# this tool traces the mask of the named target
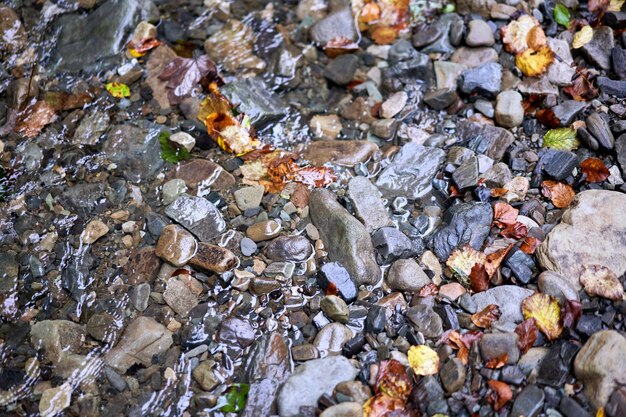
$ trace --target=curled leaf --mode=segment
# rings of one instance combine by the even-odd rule
[[[397,360],[389,360],[380,362],[376,383],[374,387],[374,391],[376,394],[383,393],[391,397],[396,398],[404,402],[408,400],[410,394],[412,389],[412,383],[405,366]]]
[[[442,335],[441,342],[450,346],[454,349],[458,349],[457,356],[462,362],[463,364],[467,365],[468,361],[469,350],[474,342],[476,342],[482,338],[483,333],[479,331],[469,331],[461,335],[458,330],[449,330]]]
[[[546,180],[542,182],[542,193],[545,197],[549,198],[555,207],[560,208],[565,208],[569,206],[575,195],[573,188],[569,185],[561,182],[550,180]]]
[[[507,51],[513,54],[521,53],[528,49],[529,47],[527,40],[529,32],[535,27],[540,25],[537,19],[528,15],[522,15],[516,20],[512,21],[501,29],[502,41]]]
[[[576,49],[580,48],[592,40],[593,36],[593,30],[591,26],[585,25],[577,32],[574,35],[572,43],[572,48]]]
[[[591,296],[597,296],[615,301],[623,300],[624,295],[624,289],[620,281],[617,276],[612,270],[605,266],[599,265],[583,265],[583,271],[580,276],[580,282],[587,293]]]
[[[563,91],[571,96],[574,100],[581,101],[588,101],[597,97],[599,93],[597,88],[594,86],[592,81],[594,76],[589,69],[583,68],[578,68],[572,79],[572,84],[562,89]]]
[[[586,176],[586,182],[592,183],[601,182],[605,180],[610,176],[610,172],[602,160],[592,157],[584,160],[580,165],[582,171]]]
[[[554,60],[554,55],[550,47],[546,45],[537,50],[528,49],[516,56],[516,65],[522,72],[525,76],[532,77],[536,77],[544,73],[548,67]]]
[[[424,376],[437,374],[439,369],[439,357],[436,351],[425,345],[419,345],[415,346],[410,346],[408,353],[408,360],[411,367],[416,375]]]
[[[480,311],[470,316],[471,321],[478,327],[483,328],[490,328],[492,324],[500,318],[501,312],[499,306],[495,304],[490,304]]]
[[[240,383],[236,383],[231,386],[225,395],[219,397],[218,402],[218,406],[221,411],[228,412],[232,412],[236,413],[244,409],[246,404],[246,399],[249,392],[250,386],[247,384]]]
[[[557,299],[546,294],[537,293],[523,300],[521,307],[523,315],[525,319],[534,319],[537,327],[550,341],[556,340],[560,335],[563,329],[563,325],[560,313],[560,307]]]
[[[492,391],[489,395],[488,400],[493,409],[497,412],[503,408],[512,399],[513,395],[511,390],[509,386],[505,383],[500,381],[494,380],[489,380],[488,384]]]
[[[45,126],[53,122],[56,118],[55,109],[46,101],[41,100],[39,101],[35,101],[30,104],[22,111],[17,114],[14,129],[15,132],[28,138],[32,138],[38,135]]]
[[[146,38],[136,42],[131,41],[128,45],[128,51],[132,57],[137,58],[144,56],[150,50],[159,46],[163,44],[162,42],[156,39],[152,38]]]
[[[214,62],[207,55],[203,55],[196,58],[188,58],[178,57],[168,64],[159,75],[159,79],[167,82],[166,86],[168,90],[168,98],[171,105],[178,104],[185,98],[191,95],[192,91],[204,77],[207,81],[206,85],[218,79],[218,73]]]
[[[115,98],[123,98],[128,97],[131,95],[129,87],[126,84],[114,82],[112,82],[105,85],[106,90]]]
[[[547,44],[547,38],[541,26],[534,26],[529,32],[527,38],[527,43],[530,49],[538,50]]]
[[[529,236],[525,237],[520,246],[520,250],[529,255],[534,253],[537,247],[541,245],[542,241],[532,236]]]
[[[534,318],[529,318],[521,323],[515,328],[515,332],[518,336],[518,348],[520,349],[520,353],[523,354],[527,352],[534,344],[538,336],[538,330],[536,326]]]
[[[494,206],[494,217],[493,224],[501,228],[511,225],[515,224],[519,211],[508,204],[503,202],[496,202]]]
[[[577,139],[575,130],[571,128],[559,128],[550,130],[544,135],[543,142],[543,146],[559,150],[571,150],[575,149],[579,146],[579,142]]]
[[[476,293],[480,292],[485,291],[489,288],[489,276],[486,270],[485,265],[479,264],[475,264],[472,268],[469,277],[469,281],[471,290]]]
[[[486,256],[484,266],[485,264],[485,269],[490,279],[496,273],[501,263],[510,250],[513,246],[511,243],[507,248],[503,248],[496,251],[487,255]]]

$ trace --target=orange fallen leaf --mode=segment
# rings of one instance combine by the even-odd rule
[[[480,311],[470,316],[471,321],[478,327],[483,328],[490,328],[492,324],[500,318],[501,312],[499,306],[495,304],[490,304]]]
[[[410,394],[413,386],[405,365],[396,360],[393,359],[380,362],[379,369],[374,390],[375,394],[383,393],[391,397],[396,398],[404,402],[408,400]]]
[[[358,51],[359,47],[356,43],[349,39],[344,37],[338,37],[334,38],[327,43],[324,49],[325,53],[331,58],[334,58],[340,55],[353,52]]]
[[[527,37],[527,41],[528,47],[534,50],[538,50],[547,44],[547,38],[541,26],[537,25],[537,26],[532,27],[528,33]]]
[[[498,369],[504,366],[508,360],[508,354],[506,353],[502,355],[489,360],[485,363],[485,367],[486,367],[490,369]]]
[[[371,23],[379,19],[381,15],[381,7],[376,3],[372,2],[364,5],[359,16],[359,20],[364,23]]]
[[[522,72],[525,76],[532,77],[536,77],[544,73],[548,67],[554,60],[554,55],[550,47],[546,45],[537,50],[528,49],[516,56],[516,65]]]
[[[521,354],[526,353],[534,344],[538,336],[538,330],[536,326],[534,318],[529,318],[521,323],[515,328],[515,332],[518,336],[518,342],[517,344]]]
[[[545,197],[549,198],[556,208],[565,208],[569,206],[571,202],[575,195],[573,188],[569,185],[561,182],[550,180],[546,180],[542,182],[542,193]]]
[[[325,167],[306,167],[295,170],[287,176],[287,180],[302,183],[313,188],[325,187],[334,182],[337,178],[332,169]]]
[[[379,45],[385,45],[390,44],[395,41],[398,35],[398,30],[392,27],[378,27],[371,33],[371,37],[374,42]]]
[[[503,228],[509,225],[515,224],[519,211],[508,204],[503,202],[496,202],[494,206],[494,218],[493,223],[498,227]]]
[[[492,391],[489,395],[488,400],[492,407],[496,412],[500,410],[512,399],[513,395],[511,390],[509,386],[505,383],[500,381],[494,380],[489,380],[488,384]]]
[[[507,248],[503,248],[496,251],[486,256],[484,266],[485,264],[485,269],[489,278],[493,277],[499,267],[505,256],[506,256],[513,246],[511,243]]]
[[[493,188],[490,193],[492,197],[496,198],[504,195],[508,193],[509,190],[508,190],[504,188]]]
[[[516,222],[515,224],[509,225],[504,229],[500,232],[503,237],[516,239],[520,239],[526,236],[528,232],[527,228],[524,224],[520,222]]]
[[[449,330],[442,335],[441,342],[450,346],[454,349],[458,349],[457,356],[466,366],[468,362],[469,350],[474,342],[480,340],[484,334],[479,331],[469,331],[461,335],[458,330]]]
[[[541,245],[542,241],[532,236],[526,236],[522,242],[520,246],[520,248],[524,253],[529,254],[533,254],[538,246]]]
[[[163,44],[162,42],[156,39],[152,38],[146,38],[136,42],[131,41],[128,45],[128,51],[132,57],[137,58],[144,56],[148,51],[159,46]]]
[[[586,292],[591,296],[597,296],[615,301],[623,300],[624,295],[624,289],[622,284],[615,273],[612,270],[605,266],[599,265],[583,265],[583,271],[580,275],[580,282]]]
[[[563,324],[561,318],[559,303],[557,299],[546,294],[537,293],[523,300],[521,307],[524,318],[527,319],[533,318],[538,329],[551,341],[556,340],[560,335],[563,329]]]
[[[580,165],[582,171],[586,176],[586,182],[592,183],[601,182],[605,180],[610,176],[610,172],[602,160],[592,157],[584,160]]]
[[[537,120],[541,123],[548,127],[552,128],[556,128],[561,125],[561,121],[557,118],[552,109],[548,108],[544,109],[539,109],[535,114]]]
[[[47,102],[43,100],[38,101],[34,101],[18,114],[14,130],[15,132],[28,138],[32,138],[38,135],[45,126],[53,122],[56,118],[55,109]]]

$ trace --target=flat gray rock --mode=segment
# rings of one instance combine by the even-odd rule
[[[165,209],[165,214],[169,217],[178,222],[202,241],[207,242],[219,235],[226,229],[226,224],[219,209],[207,200],[201,197],[195,197],[187,195],[183,195],[179,197]]]
[[[521,309],[521,303],[526,298],[532,295],[534,291],[513,285],[502,285],[476,294],[472,296],[472,300],[476,303],[477,311],[480,311],[489,305],[494,304],[498,305],[502,314],[497,323],[501,324],[508,323],[518,323],[524,320]]]
[[[351,179],[348,184],[348,196],[353,206],[357,218],[363,222],[367,228],[370,234],[380,228],[393,225],[389,216],[388,210],[383,203],[380,192],[377,188],[369,179],[359,176]]]

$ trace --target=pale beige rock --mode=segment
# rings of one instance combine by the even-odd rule
[[[104,236],[108,233],[109,229],[106,224],[99,220],[94,220],[87,224],[86,228],[81,235],[81,241],[86,244],[92,244],[96,242],[100,238]]]
[[[70,406],[71,401],[72,389],[71,385],[69,383],[65,383],[57,387],[46,389],[42,394],[39,404],[39,412],[42,417],[51,417],[57,415]]]
[[[175,266],[183,266],[196,254],[197,248],[197,241],[191,234],[181,227],[176,225],[167,225],[162,231],[156,246],[155,253],[160,258],[165,260]]]
[[[336,138],[341,131],[342,125],[340,118],[337,115],[334,114],[330,115],[316,115],[312,117],[309,126],[313,134],[316,138],[320,138],[326,140],[332,140]]]

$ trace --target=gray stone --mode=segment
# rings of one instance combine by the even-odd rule
[[[446,89],[439,89],[428,92],[424,97],[424,101],[427,105],[436,110],[442,110],[448,107],[457,101],[459,98],[456,92],[456,88],[448,88]]]
[[[478,153],[483,154],[497,161],[501,160],[509,146],[515,141],[515,137],[506,129],[485,124],[481,124],[469,122],[461,122],[459,128],[463,141],[467,141],[467,147]]]
[[[442,381],[442,384],[448,393],[453,393],[460,390],[464,386],[466,377],[466,367],[459,358],[452,358],[444,364],[439,373]]]
[[[363,407],[360,403],[356,402],[342,402],[342,403],[335,405],[329,407],[322,412],[319,417],[363,417]]]
[[[70,14],[62,16],[55,22],[55,26],[61,29],[50,62],[54,68],[61,71],[94,73],[111,67],[116,63],[128,39],[130,33],[140,20],[147,20],[151,5],[149,1],[139,0],[108,0],[95,10],[87,15],[80,15]]]
[[[109,130],[102,149],[108,158],[117,165],[116,170],[123,176],[130,181],[136,183],[152,179],[162,167],[164,162],[161,157],[161,147],[159,141],[159,136],[161,132],[161,128],[155,125],[151,125],[147,127],[139,127],[126,124],[124,125],[113,125]]]
[[[583,382],[586,396],[595,408],[600,408],[606,405],[611,394],[617,386],[622,386],[626,384],[626,349],[626,338],[618,332],[613,330],[605,330],[596,333],[589,338],[576,357],[574,363],[574,372],[577,378]]]
[[[451,89],[456,90],[458,85],[458,80],[461,74],[468,68],[466,65],[445,61],[434,61],[434,69],[436,80],[436,85],[437,89]]]
[[[443,333],[443,322],[440,316],[435,312],[431,306],[424,304],[418,304],[418,305],[411,307],[407,310],[406,317],[413,325],[415,329],[423,334],[427,338],[439,338]]]
[[[615,96],[619,98],[626,97],[626,81],[620,80],[613,80],[607,77],[597,77],[597,84],[601,91],[606,94]]]
[[[295,417],[299,415],[300,406],[317,406],[317,402],[320,397],[325,394],[330,395],[337,384],[344,381],[350,381],[354,379],[358,372],[352,365],[348,359],[342,356],[332,356],[327,358],[312,360],[307,362],[297,367],[292,374],[288,377],[279,394],[278,399],[278,412],[281,417]]]
[[[485,116],[489,118],[493,118],[495,115],[495,110],[494,106],[492,102],[487,100],[480,99],[475,101],[474,104],[474,108]]]
[[[224,95],[236,106],[240,112],[245,113],[250,119],[253,126],[259,128],[264,126],[271,122],[281,118],[287,113],[287,108],[280,98],[268,88],[262,79],[257,77],[248,77],[239,79],[220,87],[220,92]]]
[[[109,126],[110,118],[107,112],[95,110],[83,118],[83,119],[75,131],[72,143],[84,145],[95,145]]]
[[[163,184],[162,190],[162,203],[165,205],[169,205],[177,198],[187,190],[187,187],[184,180],[180,179],[173,179]]]
[[[489,187],[501,187],[507,183],[513,178],[509,168],[507,164],[500,162],[495,164],[490,168],[483,174],[480,176],[485,180],[485,184]]]
[[[139,311],[143,311],[147,308],[151,291],[150,284],[146,283],[142,283],[134,287],[129,294],[131,302],[135,308]]]
[[[422,49],[422,52],[427,54],[434,53],[451,54],[455,49],[450,40],[450,30],[453,25],[457,25],[459,21],[462,23],[460,16],[454,13],[453,13],[443,15],[433,24],[439,28],[439,35],[434,42]]]
[[[561,126],[567,126],[571,125],[576,118],[578,114],[589,106],[590,103],[573,100],[565,100],[560,104],[551,108],[555,116],[560,122]]]
[[[544,293],[557,298],[562,306],[566,300],[579,300],[579,296],[575,286],[565,277],[557,273],[550,271],[544,271],[539,275],[538,282],[539,289],[541,293]]]
[[[334,295],[327,295],[321,300],[320,306],[325,315],[334,321],[341,323],[347,323],[349,315],[349,310],[347,305],[345,301],[339,297]]]
[[[217,336],[217,339],[221,342],[231,346],[238,346],[242,348],[250,346],[255,340],[255,332],[250,323],[246,320],[235,317],[229,317],[221,322]]]
[[[489,233],[493,215],[491,206],[487,203],[462,203],[453,206],[444,213],[443,226],[434,232],[431,242],[432,249],[439,259],[445,262],[449,257],[453,250],[462,246],[468,244],[477,250],[480,250]]]
[[[415,50],[409,41],[405,39],[399,39],[393,44],[389,50],[388,55],[388,59],[390,63],[394,64],[398,62],[405,61],[411,59],[417,58],[419,56],[419,52]]]
[[[182,195],[165,209],[165,214],[182,225],[202,241],[209,241],[223,232],[226,228],[226,224],[220,211],[210,202],[204,198]]]
[[[515,91],[508,90],[499,93],[496,99],[495,114],[495,119],[497,124],[503,127],[510,128],[521,125],[524,119],[524,109],[522,105],[522,95]]]
[[[348,184],[348,190],[347,195],[351,202],[355,212],[356,217],[364,223],[369,233],[373,233],[380,228],[392,225],[387,209],[383,203],[380,192],[374,184],[366,177],[359,176],[351,179]]]
[[[615,145],[615,149],[617,156],[617,160],[621,168],[622,172],[624,178],[626,178],[626,134],[622,134],[617,138]]]
[[[248,209],[258,207],[261,203],[265,189],[263,185],[256,185],[254,186],[244,187],[236,190],[234,193],[236,203],[240,210],[244,211]]]
[[[468,46],[476,47],[477,46],[492,46],[495,42],[493,32],[491,28],[488,23],[483,20],[477,20],[469,21],[468,28],[468,32],[466,36],[466,42]]]
[[[419,266],[415,260],[411,259],[399,259],[393,263],[389,270],[387,277],[387,285],[393,290],[398,290],[413,293],[417,292],[423,287],[431,282],[429,278],[423,270]]]
[[[185,281],[177,276],[173,276],[167,281],[165,290],[163,293],[163,299],[172,310],[182,317],[187,317],[190,310],[197,306],[199,302],[197,296],[192,291]]]
[[[319,46],[326,46],[327,43],[334,39],[345,38],[354,41],[358,40],[358,34],[350,7],[342,7],[341,9],[332,11],[332,12],[312,26],[310,30],[311,37]]]
[[[626,212],[626,195],[620,192],[601,190],[588,190],[577,194],[567,211],[563,214],[561,223],[548,233],[543,243],[537,249],[537,259],[544,269],[559,273],[568,279],[573,286],[580,290],[579,277],[585,265],[599,265],[609,267],[618,277],[626,272],[626,256],[615,256],[616,253],[626,253],[626,242],[623,238],[626,234],[626,217],[622,214]]]
[[[309,203],[310,211],[313,223],[318,229],[330,259],[343,265],[358,285],[376,283],[380,278],[380,269],[374,259],[374,250],[367,229],[343,207],[336,200],[334,194],[324,189],[317,189],[310,193]]]
[[[592,40],[584,45],[580,48],[592,64],[605,70],[609,70],[611,66],[611,51],[614,46],[614,42],[613,29],[607,26],[595,27]]]
[[[602,115],[598,112],[594,112],[589,115],[585,120],[587,127],[588,131],[592,134],[601,146],[607,149],[613,149],[615,143],[615,139],[606,119],[608,116]]]
[[[453,172],[452,177],[457,186],[459,190],[463,190],[471,187],[475,187],[478,183],[479,178],[478,159],[474,156],[465,161]]]
[[[494,304],[500,308],[501,314],[500,319],[495,323],[518,323],[524,320],[521,309],[521,305],[522,301],[532,295],[534,291],[513,285],[502,285],[473,295],[472,299],[476,304],[477,311],[481,311],[489,305]]]
[[[327,78],[338,85],[345,85],[351,82],[353,79],[358,66],[359,60],[357,56],[353,54],[344,54],[346,55],[341,55],[331,60],[325,68],[323,74]]]
[[[372,243],[379,257],[379,263],[389,263],[401,258],[408,258],[420,255],[423,251],[423,243],[421,239],[416,239],[412,240],[397,228],[393,227],[385,227],[380,229],[372,235]]]
[[[17,280],[19,272],[19,265],[14,254],[10,252],[0,252],[0,292],[8,294],[11,291],[15,290],[17,284]]]
[[[495,98],[501,89],[502,71],[502,67],[499,63],[490,62],[477,67],[469,69],[463,72],[459,81],[459,87],[462,92],[468,95],[481,95],[488,98]]]
[[[452,63],[462,64],[470,68],[475,68],[490,62],[495,63],[499,60],[498,54],[495,49],[488,47],[479,47],[475,48],[465,47],[461,47],[454,52],[450,59]]]
[[[500,358],[507,354],[508,357],[506,363],[509,364],[515,364],[519,359],[518,337],[517,333],[511,332],[505,333],[488,333],[483,335],[479,342],[479,346],[482,358],[484,362],[494,359]]]
[[[164,353],[173,344],[172,333],[166,327],[156,321],[152,318],[143,316],[135,319],[128,325],[117,345],[104,356],[104,362],[122,375],[134,364],[140,364],[146,367],[151,365],[153,356]]]
[[[265,255],[270,259],[276,261],[288,261],[301,262],[306,260],[312,255],[312,247],[310,242],[303,236],[281,236],[268,243],[264,251]]]
[[[68,320],[45,320],[35,323],[30,330],[30,337],[31,343],[35,349],[43,349],[47,359],[54,364],[59,364],[67,354],[78,353],[85,340],[86,333],[84,327]]]
[[[413,142],[409,142],[403,146],[394,158],[391,164],[385,168],[379,176],[376,184],[387,196],[405,196],[412,200],[418,199],[430,191],[432,187],[431,183],[445,157],[445,152],[441,149],[429,147],[425,147]]]
[[[508,417],[537,417],[541,411],[545,400],[544,391],[535,385],[527,385],[517,397],[513,403],[513,407]]]
[[[577,155],[569,151],[549,150],[541,160],[540,164],[543,164],[542,168],[544,172],[553,178],[561,181],[571,175],[573,170],[578,166],[578,162]]]

